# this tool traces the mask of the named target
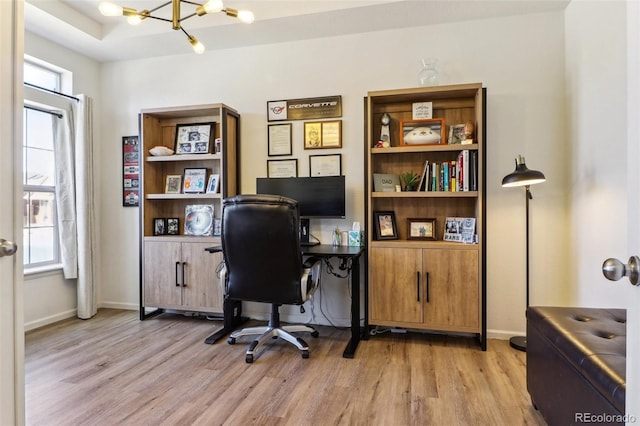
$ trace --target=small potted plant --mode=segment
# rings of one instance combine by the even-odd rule
[[[407,172],[401,175],[402,180],[404,184],[404,190],[407,191],[415,191],[418,189],[417,186],[419,182],[420,177],[418,175],[411,171],[412,172]]]

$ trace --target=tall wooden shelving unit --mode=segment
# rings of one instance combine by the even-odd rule
[[[479,84],[470,84],[369,92],[366,101],[365,183],[366,227],[368,255],[367,317],[366,326],[376,326],[468,334],[477,336],[482,349],[486,351],[486,295],[485,272],[486,244],[485,221],[485,89]],[[477,152],[477,191],[453,192],[373,192],[373,173],[400,174],[408,171],[421,172],[425,161],[438,162],[455,160],[462,149]],[[400,145],[400,121],[412,119],[412,104],[421,102],[432,102],[433,118],[444,118],[447,125],[471,122],[475,124],[474,143],[465,145]],[[475,217],[478,245],[442,241],[446,217]],[[436,218],[436,241],[430,241],[407,239],[407,218]],[[393,211],[396,217],[398,240],[375,240],[374,215],[375,211]],[[381,132],[381,117],[385,112],[391,117],[390,129],[391,146],[387,148],[375,148]]]
[[[238,168],[240,116],[237,111],[223,104],[207,104],[190,106],[150,109],[141,110],[140,116],[141,154],[143,158],[141,169],[140,242],[141,251],[140,274],[140,319],[168,310],[199,312],[217,315],[223,314],[223,290],[215,271],[223,255],[207,253],[204,248],[220,244],[220,236],[184,236],[185,207],[194,204],[213,204],[215,218],[221,218],[222,199],[237,194],[239,186],[239,172]],[[211,153],[162,156],[150,156],[148,150],[156,146],[174,147],[177,124],[192,124],[213,122],[215,135],[210,137]],[[207,176],[212,173],[220,174],[219,191],[214,194],[165,194],[166,176],[170,174],[184,175],[184,168],[207,168]],[[178,218],[180,222],[179,235],[168,235],[154,236],[154,218]],[[214,138],[221,138],[221,152],[214,153]]]

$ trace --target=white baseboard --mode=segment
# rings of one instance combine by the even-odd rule
[[[105,301],[99,303],[99,308],[117,309],[126,310],[139,310],[139,305],[137,304],[126,303],[116,302],[103,302]]]
[[[505,340],[509,340],[511,337],[516,336],[522,336],[526,334],[522,332],[513,331],[495,330],[487,330],[487,338],[492,339]]]
[[[77,312],[76,308],[71,310],[67,311],[43,318],[24,324],[24,330],[25,332],[29,331],[51,324],[70,318],[77,316]]]

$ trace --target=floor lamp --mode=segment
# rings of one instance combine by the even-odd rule
[[[515,161],[516,165],[515,171],[509,174],[502,179],[502,187],[516,187],[525,186],[526,212],[526,307],[529,308],[529,201],[533,198],[530,189],[530,185],[544,182],[546,179],[542,172],[534,170],[529,170],[526,166],[524,156],[518,155]],[[515,336],[510,339],[510,346],[518,350],[525,351],[527,342],[526,336]]]

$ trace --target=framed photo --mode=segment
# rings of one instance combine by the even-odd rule
[[[267,177],[273,178],[294,177],[298,177],[297,163],[297,159],[288,159],[284,160],[267,160]]]
[[[158,236],[159,235],[163,235],[167,234],[167,226],[166,219],[164,218],[155,218],[153,219],[154,231],[154,235]]]
[[[182,192],[186,194],[189,193],[205,193],[206,177],[207,168],[185,168],[184,179],[183,185]]]
[[[167,175],[166,179],[165,188],[165,194],[180,194],[181,192],[182,175]]]
[[[436,240],[436,218],[407,218],[407,239],[420,240]]]
[[[179,218],[167,218],[167,222],[166,227],[168,236],[169,235],[179,235]]]
[[[441,118],[433,118],[435,119],[415,120],[402,120],[400,124],[400,145],[427,145],[446,144],[444,137],[445,128],[445,119]]]
[[[341,154],[331,154],[327,155],[313,155],[309,157],[310,177],[328,176],[341,176]]]
[[[398,239],[397,227],[396,224],[395,215],[393,211],[380,211],[376,212],[373,212],[375,237],[376,240],[383,240]]]
[[[221,236],[221,229],[222,219],[218,218],[214,218],[214,223],[213,236]]]
[[[211,122],[210,123],[188,124],[178,124],[176,129],[175,148],[175,154],[205,154],[210,153],[210,143],[215,123]]]
[[[210,174],[208,182],[206,192],[207,193],[211,194],[212,193],[217,193],[218,191],[219,186],[220,176],[219,174]]]
[[[268,125],[268,156],[277,156],[292,155],[292,123],[286,124],[276,124]]]
[[[451,125],[449,127],[448,144],[461,144],[464,139],[465,141],[465,133],[464,135],[465,124],[457,124]]]
[[[187,205],[185,208],[185,229],[184,234],[194,236],[211,236],[214,228],[214,205]]]
[[[335,148],[342,148],[341,135],[341,120],[337,120],[333,121],[313,122],[304,122],[304,149]]]

